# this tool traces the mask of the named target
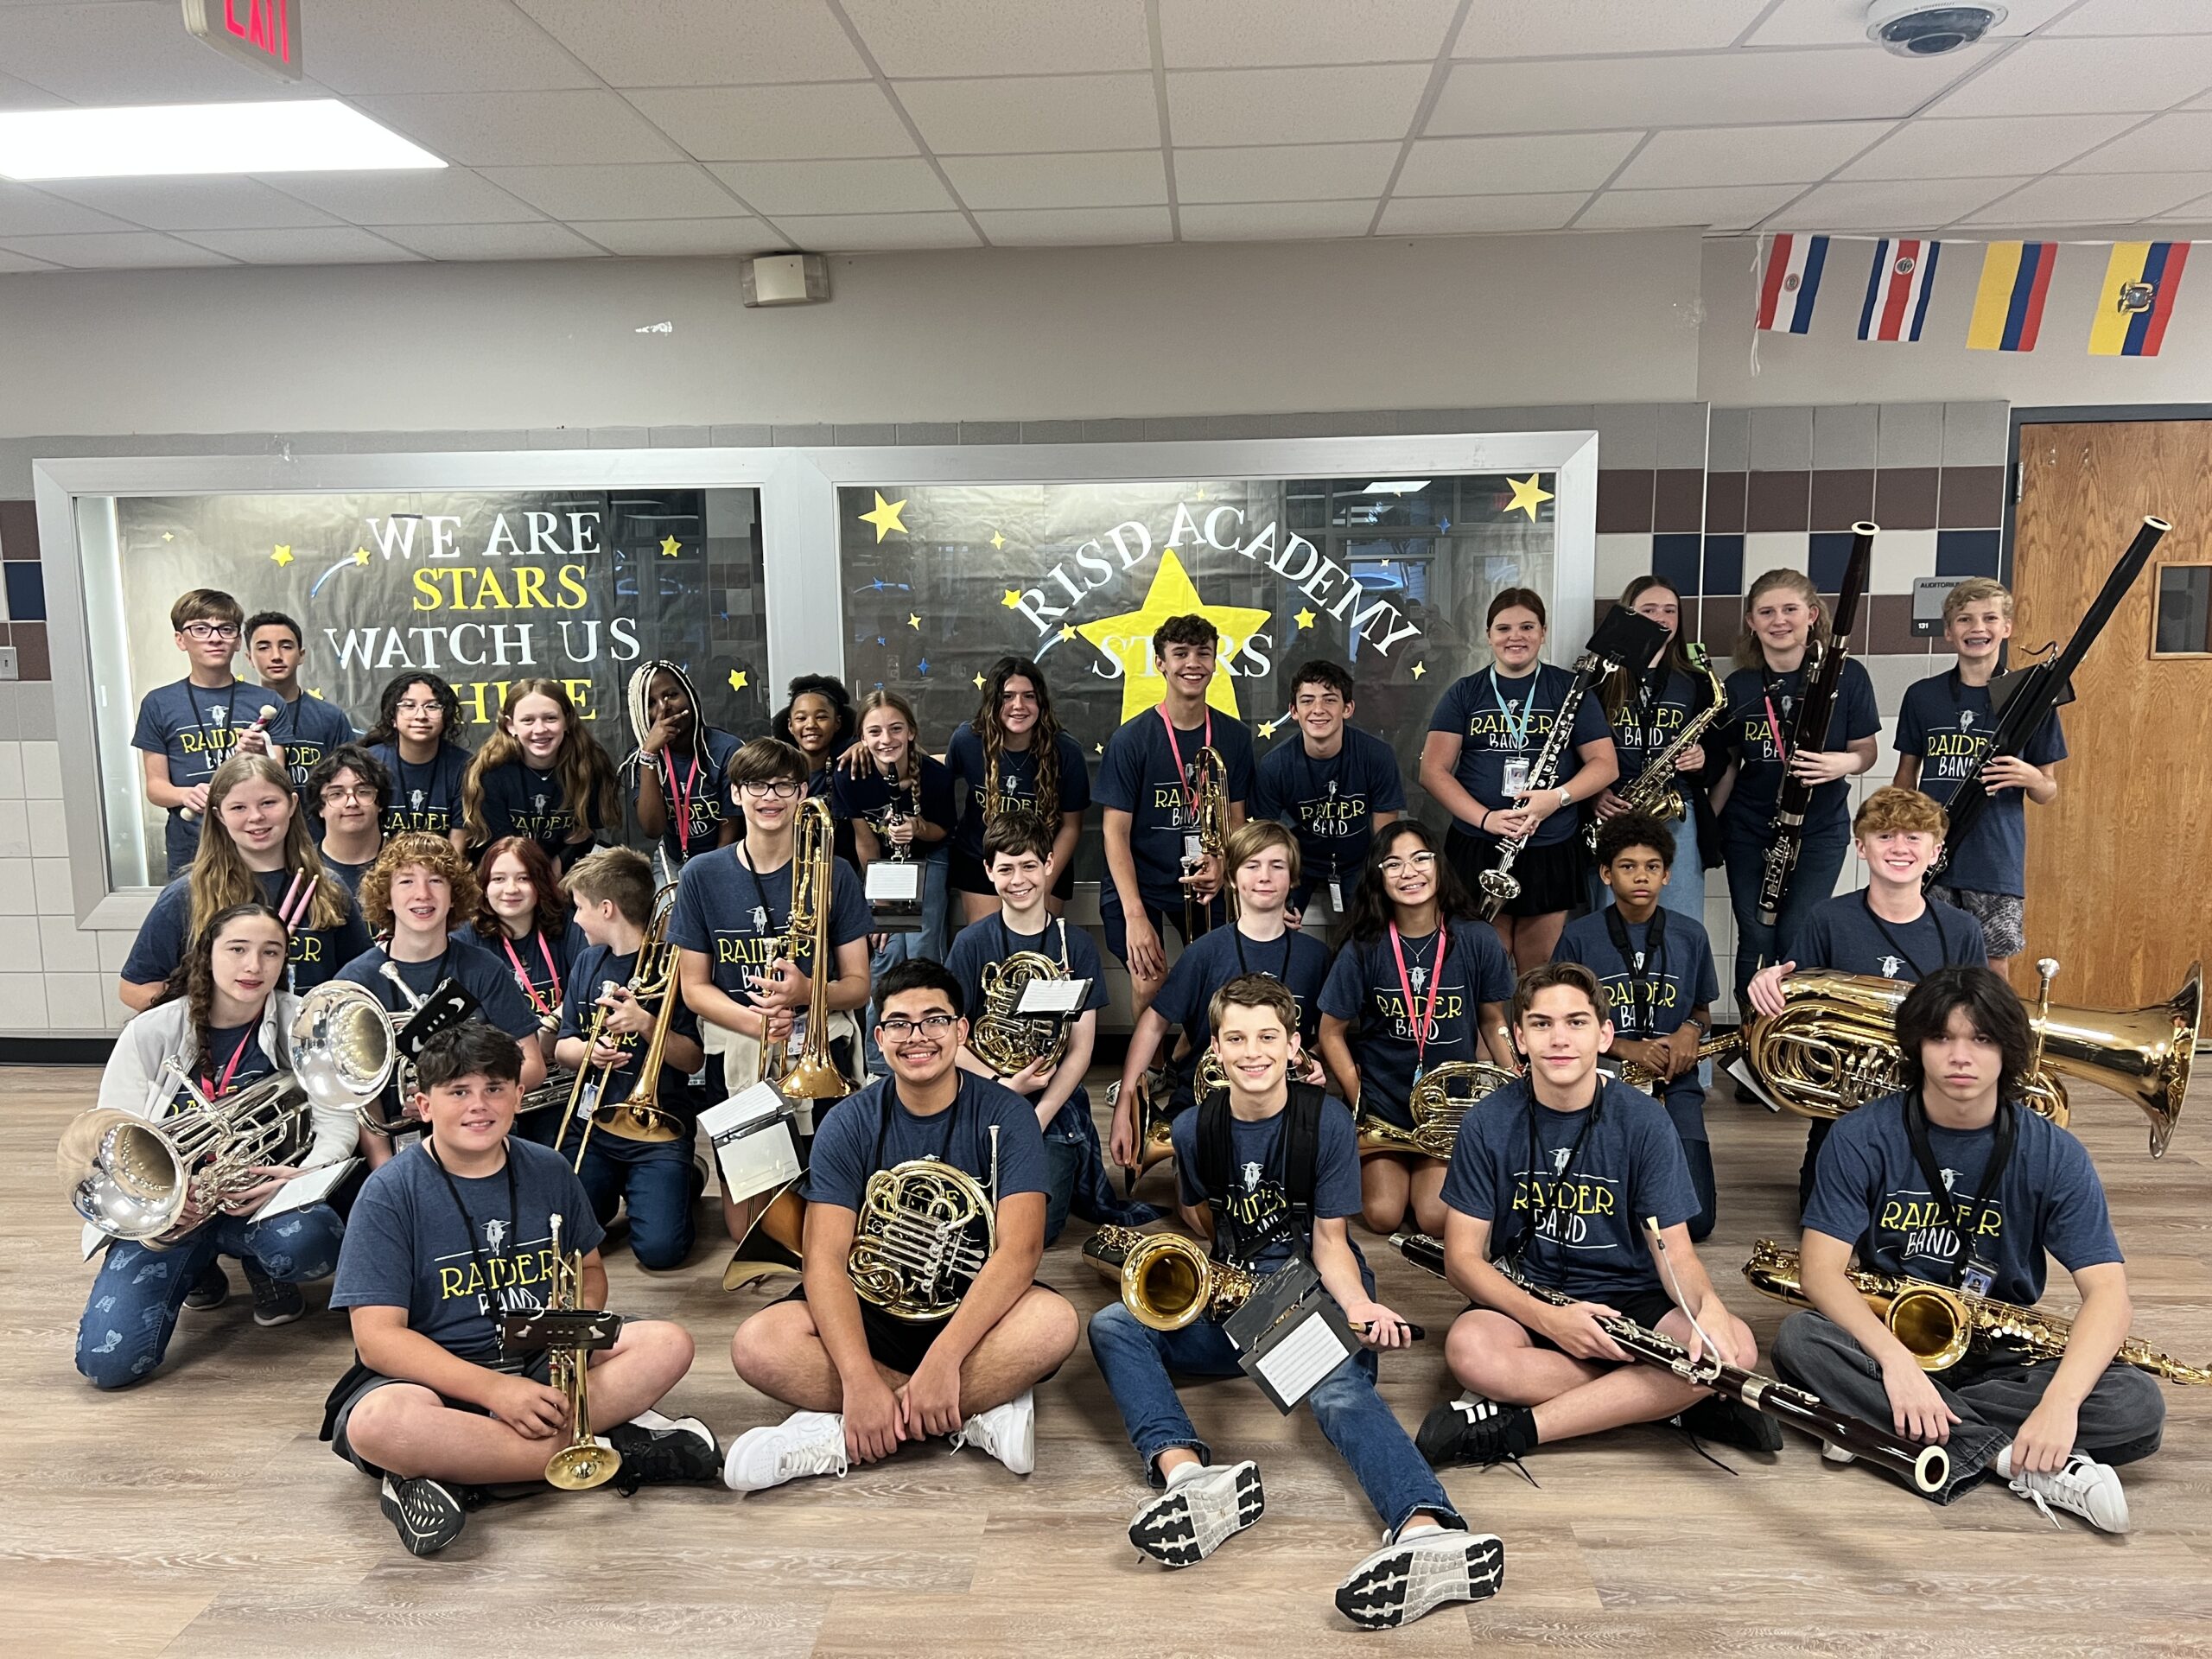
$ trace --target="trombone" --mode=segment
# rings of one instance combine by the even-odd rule
[[[665,938],[677,894],[676,883],[660,887],[626,988],[639,1001],[658,997],[659,1002],[648,1042],[629,1095],[619,1103],[600,1103],[627,1056],[593,1068],[588,1054],[602,1038],[608,1010],[602,1001],[585,1033],[586,1059],[575,1074],[552,1147],[558,1153],[588,1092],[593,1105],[578,1141],[573,1167],[580,1173],[591,1135],[598,1128],[622,1140],[663,1144],[683,1137],[682,1120],[659,1103],[659,1083],[667,1039],[680,994],[677,983],[679,953]],[[605,982],[602,995],[615,988],[612,982]]]

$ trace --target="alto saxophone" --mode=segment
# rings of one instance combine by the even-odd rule
[[[1140,1323],[1164,1332],[1181,1329],[1202,1318],[1217,1322],[1225,1319],[1250,1298],[1258,1281],[1249,1270],[1210,1258],[1204,1246],[1179,1233],[1144,1233],[1135,1228],[1111,1224],[1099,1227],[1083,1246],[1083,1258],[1100,1273],[1119,1283],[1122,1300]]]
[[[1709,685],[1711,695],[1707,707],[1685,724],[1664,749],[1649,760],[1635,779],[1615,791],[1630,810],[1649,813],[1668,823],[1682,818],[1687,808],[1677,782],[1677,760],[1700,741],[1702,734],[1726,711],[1726,695],[1702,644],[1686,644],[1685,653]],[[1603,820],[1593,818],[1584,832],[1586,847],[1594,855]]]

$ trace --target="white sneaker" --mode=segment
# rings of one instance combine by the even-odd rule
[[[801,1411],[778,1425],[754,1427],[734,1439],[723,1462],[723,1484],[741,1494],[767,1490],[799,1477],[823,1474],[843,1477],[848,1466],[841,1414]]]
[[[1012,1401],[968,1418],[950,1440],[954,1450],[972,1444],[1000,1461],[1013,1473],[1027,1476],[1034,1468],[1034,1413],[1033,1391],[1026,1389]]]
[[[1247,1460],[1230,1465],[1184,1465],[1194,1472],[1172,1478],[1166,1490],[1147,1501],[1133,1516],[1127,1531],[1132,1543],[1147,1555],[1169,1567],[1187,1567],[1205,1559],[1229,1538],[1255,1523],[1264,1512],[1264,1496],[1256,1462]]]
[[[2116,1471],[2077,1452],[2071,1455],[2063,1467],[2056,1472],[2012,1474],[2009,1445],[1999,1456],[1994,1465],[1999,1476],[2009,1481],[2012,1492],[2035,1503],[2040,1513],[2057,1524],[2050,1511],[2052,1504],[2075,1514],[2102,1531],[2123,1535],[2130,1530],[2130,1519],[2125,1495]]]
[[[1336,1607],[1352,1623],[1366,1629],[1389,1628],[1409,1623],[1446,1603],[1484,1599],[1495,1594],[1502,1583],[1504,1557],[1502,1542],[1496,1535],[1439,1529],[1413,1534],[1387,1544],[1359,1563],[1336,1590]]]

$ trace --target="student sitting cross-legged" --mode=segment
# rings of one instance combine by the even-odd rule
[[[1503,1578],[1503,1548],[1496,1536],[1471,1532],[1377,1391],[1375,1350],[1405,1346],[1414,1334],[1404,1320],[1373,1297],[1373,1279],[1344,1225],[1361,1208],[1359,1160],[1351,1115],[1316,1085],[1289,1081],[1300,1050],[1298,1001],[1281,981],[1256,972],[1234,979],[1213,995],[1208,1019],[1229,1086],[1176,1121],[1173,1135],[1183,1217],[1222,1261],[1263,1277],[1304,1256],[1369,1346],[1340,1362],[1306,1397],[1320,1428],[1347,1462],[1389,1533],[1383,1547],[1363,1558],[1336,1590],[1336,1604],[1349,1619],[1369,1629],[1403,1624],[1446,1603],[1493,1595]],[[1179,1401],[1172,1376],[1233,1376],[1240,1367],[1222,1324],[1206,1316],[1171,1332],[1147,1326],[1119,1301],[1092,1317],[1090,1343],[1152,1485],[1161,1490],[1132,1516],[1128,1536],[1138,1548],[1168,1567],[1192,1566],[1261,1517],[1264,1502],[1259,1469],[1252,1459],[1216,1465]]]
[[[798,1409],[781,1424],[749,1430],[733,1443],[722,1473],[733,1491],[757,1492],[806,1474],[834,1474],[890,1456],[903,1441],[946,1435],[957,1447],[973,1443],[1020,1475],[1033,1468],[1033,1385],[1054,1373],[1075,1347],[1079,1321],[1068,1301],[1033,1279],[1043,1250],[1046,1164],[1036,1113],[1021,1096],[958,1068],[955,1059],[969,1032],[958,983],[944,966],[918,958],[896,965],[876,988],[876,1036],[892,1073],[841,1101],[818,1123],[808,1171],[803,1284],[789,1297],[745,1321],[732,1340],[733,1365],[747,1383]],[[925,1160],[951,1166],[982,1185],[995,1209],[995,1244],[972,1274],[931,1269],[897,1289],[923,1304],[924,1318],[906,1318],[861,1298],[849,1269],[868,1189],[879,1173]],[[938,1258],[939,1239],[924,1236],[918,1249],[885,1253]]]
[[[381,1484],[381,1508],[412,1554],[430,1555],[453,1543],[483,1488],[538,1487],[550,1458],[568,1435],[568,1401],[548,1382],[547,1355],[504,1353],[498,1334],[504,1314],[539,1310],[555,1267],[550,1217],[558,1215],[561,1253],[582,1252],[580,1305],[604,1307],[607,1284],[597,1247],[602,1234],[582,1185],[559,1155],[510,1133],[519,1097],[524,1048],[511,1034],[472,1020],[432,1037],[416,1059],[417,1109],[429,1133],[378,1170],[364,1185],[351,1215],[331,1304],[351,1311],[356,1362],[329,1394],[321,1438]],[[592,1355],[588,1382],[591,1418],[622,1459],[616,1490],[632,1492],[639,1484],[711,1482],[719,1461],[714,1437],[697,1419],[667,1420],[652,1409],[688,1370],[694,1344],[679,1324],[632,1319],[611,1348]]]

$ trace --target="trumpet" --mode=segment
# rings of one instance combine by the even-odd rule
[[[1455,1061],[1428,1068],[1414,1086],[1408,1105],[1414,1124],[1410,1130],[1369,1111],[1357,1114],[1358,1150],[1362,1159],[1380,1154],[1415,1155],[1446,1162],[1452,1158],[1463,1118],[1472,1105],[1516,1078],[1511,1072],[1485,1062]]]
[[[596,1440],[591,1425],[588,1399],[588,1352],[582,1348],[556,1344],[548,1348],[549,1384],[564,1395],[568,1404],[568,1440],[551,1455],[543,1471],[546,1482],[562,1490],[583,1491],[602,1485],[618,1473],[623,1459],[618,1451]],[[545,1306],[548,1312],[572,1311],[581,1306],[582,1251],[563,1255],[561,1249],[561,1217],[557,1212],[550,1217],[550,1246],[554,1264]]]
[[[1084,1261],[1109,1279],[1118,1281],[1122,1300],[1137,1319],[1150,1328],[1166,1332],[1181,1329],[1203,1318],[1219,1322],[1248,1301],[1258,1281],[1251,1272],[1234,1264],[1212,1260],[1201,1244],[1179,1233],[1145,1233],[1130,1227],[1108,1225],[1098,1228],[1082,1247]]]
[[[1202,856],[1218,860],[1224,855],[1229,829],[1225,758],[1213,747],[1201,747],[1191,764],[1197,779],[1192,791],[1196,797],[1197,835]],[[1187,887],[1184,897],[1184,937],[1186,943],[1200,936],[1210,925],[1211,900],[1202,903]],[[1236,904],[1234,886],[1224,871],[1224,891],[1227,896],[1227,914],[1232,922],[1236,917]]]
[[[561,1151],[568,1127],[588,1089],[594,1106],[579,1139],[573,1167],[580,1173],[592,1134],[599,1128],[617,1138],[645,1143],[664,1143],[682,1138],[682,1120],[658,1103],[658,1083],[669,1032],[680,994],[677,985],[678,951],[666,942],[666,931],[675,906],[676,884],[660,887],[626,988],[637,1000],[659,999],[649,1040],[629,1096],[620,1103],[600,1103],[622,1060],[609,1061],[594,1071],[587,1057],[602,1038],[608,1009],[601,1004],[586,1034],[586,1062],[581,1065],[570,1087],[566,1110],[555,1135],[554,1150]],[[604,992],[615,988],[609,981]]]
[[[1659,1074],[1653,1069],[1635,1062],[1624,1061],[1619,1064],[1618,1075],[1620,1081],[1630,1086],[1656,1095],[1661,1092]],[[1731,1033],[1707,1038],[1699,1045],[1690,1063],[1691,1068],[1709,1058],[1735,1052],[1743,1044],[1740,1033]]]

